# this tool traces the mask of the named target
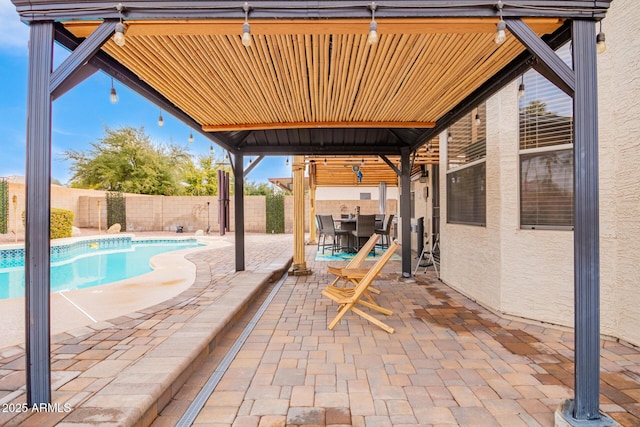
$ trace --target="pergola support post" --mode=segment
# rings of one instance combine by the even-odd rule
[[[245,271],[245,239],[244,216],[244,157],[242,153],[237,153],[233,158],[234,188],[234,210],[235,252],[236,271]]]
[[[26,380],[27,404],[31,406],[51,402],[50,329],[50,192],[51,168],[51,116],[52,104],[50,90],[50,78],[52,70],[54,31],[53,22],[33,22],[30,27],[29,65],[28,70],[26,174],[26,207],[25,262]]]
[[[304,156],[294,156],[292,165],[293,179],[294,215],[294,249],[293,264],[290,273],[296,276],[307,275],[313,274],[307,267],[305,259],[304,226],[305,211],[304,206],[304,170],[305,172]]]
[[[574,293],[575,305],[575,400],[569,400],[563,405],[561,423],[556,416],[556,425],[587,426],[611,426],[617,424],[599,411],[600,349],[600,289],[598,166],[598,122],[597,99],[597,71],[594,21],[586,20],[574,20],[573,25],[573,58],[575,77],[574,106]]]
[[[409,147],[404,147],[401,149],[400,194],[400,201],[401,233],[402,251],[401,249],[402,261],[402,278],[411,278],[411,228],[411,209],[410,186],[411,161],[410,156],[410,151]]]

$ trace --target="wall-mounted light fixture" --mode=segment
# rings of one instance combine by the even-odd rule
[[[378,41],[377,24],[375,20],[375,12],[377,8],[376,2],[372,2],[368,7],[371,11],[372,15],[372,19],[370,24],[368,37],[367,40],[370,45],[376,44]]]
[[[249,3],[245,2],[243,6],[243,10],[245,14],[245,20],[243,24],[242,31],[242,44],[246,47],[250,47],[252,42],[251,39],[251,34],[250,25],[248,21],[248,16],[250,9]]]

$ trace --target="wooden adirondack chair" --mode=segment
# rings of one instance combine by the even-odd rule
[[[344,276],[343,271],[347,269],[353,269],[360,268],[370,252],[374,249],[380,236],[377,234],[373,234],[357,253],[349,262],[349,263],[342,267],[338,267],[329,265],[327,268],[328,272],[337,276],[330,286],[337,286],[342,280],[342,284],[345,285],[349,282],[349,278]],[[364,277],[363,273],[360,277]]]
[[[397,242],[393,242],[380,258],[368,271],[355,287],[345,288],[340,288],[330,285],[322,291],[322,294],[340,305],[338,312],[334,319],[329,323],[328,328],[333,329],[336,325],[349,310],[355,313],[388,332],[393,333],[394,329],[365,311],[361,310],[359,306],[363,306],[390,316],[393,312],[378,305],[367,298],[367,293],[371,284],[378,276],[384,266],[394,253],[398,246]]]

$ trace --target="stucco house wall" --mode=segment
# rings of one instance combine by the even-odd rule
[[[517,82],[513,83],[487,101],[487,226],[481,227],[446,224],[446,156],[442,156],[440,166],[442,219],[441,226],[441,277],[444,282],[493,310],[515,316],[573,327],[574,306],[573,277],[573,232],[565,230],[524,230],[519,228],[519,188]],[[640,238],[640,121],[640,79],[637,71],[640,67],[640,40],[629,30],[640,18],[640,3],[632,0],[615,0],[603,24],[607,39],[607,51],[598,55],[599,112],[600,239],[601,333],[640,346]],[[446,153],[446,139],[443,134],[440,140],[442,153]]]

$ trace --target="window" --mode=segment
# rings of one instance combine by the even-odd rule
[[[525,95],[519,102],[520,207],[520,228],[531,229],[573,228],[573,103],[571,98],[535,71],[529,71],[523,77]],[[558,51],[558,55],[569,65],[571,61],[569,46],[565,45]]]
[[[447,177],[447,222],[482,226],[486,226],[486,104],[481,104],[470,113],[450,127],[448,132],[447,149],[448,166]]]

